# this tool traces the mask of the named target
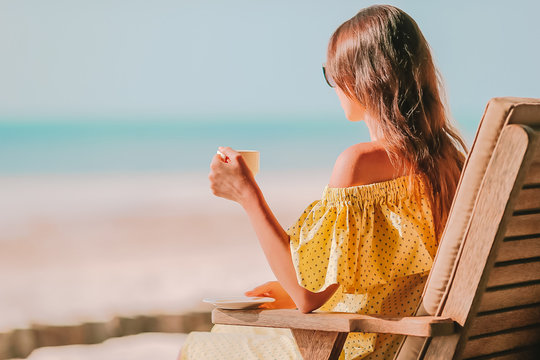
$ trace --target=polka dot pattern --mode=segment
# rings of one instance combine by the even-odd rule
[[[295,223],[287,229],[290,239],[291,254],[299,285],[313,292],[319,292],[336,283],[341,284],[336,292],[317,312],[343,312],[363,314],[380,314],[407,316],[413,314],[420,300],[425,282],[439,244],[434,233],[433,220],[425,185],[420,174],[409,177],[405,176],[378,183],[342,188],[325,187],[321,198],[308,205]],[[224,325],[215,325],[210,333],[192,332],[187,338],[181,359],[221,359],[264,359],[302,359],[289,329],[261,328]],[[365,333],[349,333],[339,360],[366,359],[393,359],[402,339],[400,335]]]
[[[426,197],[421,195],[424,188],[420,176],[413,177],[413,190],[411,195],[407,190],[407,176],[383,182],[346,188],[325,188],[321,199],[311,203],[297,221],[286,231],[290,236],[290,248],[299,284],[312,292],[321,292],[334,283],[342,284],[345,293],[362,294],[381,284],[388,284],[399,278],[410,275],[424,273],[430,270],[437,246],[433,227],[431,211]]]

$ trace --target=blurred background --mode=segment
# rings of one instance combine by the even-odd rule
[[[153,359],[175,357],[187,331],[209,329],[208,307],[200,301],[204,297],[236,295],[274,278],[241,206],[212,195],[207,177],[211,160],[218,146],[261,150],[261,170],[256,179],[284,228],[288,228],[310,202],[320,197],[338,154],[350,145],[370,140],[365,124],[347,121],[334,90],[326,85],[321,69],[330,35],[341,24],[372,1],[297,1],[61,0],[0,0],[0,359],[15,357],[37,359],[142,358],[148,350]],[[444,78],[450,110],[458,128],[470,146],[488,99],[498,96],[540,97],[539,47],[540,31],[535,19],[540,7],[537,1],[389,1],[414,17],[432,48],[435,61]],[[134,335],[114,343],[69,347],[45,347],[75,343],[94,343],[124,335]]]

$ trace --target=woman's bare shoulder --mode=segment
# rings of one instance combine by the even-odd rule
[[[343,151],[338,157],[335,163],[329,183],[329,187],[347,187],[367,184],[389,180],[399,176],[391,163],[387,153],[383,146],[378,142],[366,142],[352,145]]]

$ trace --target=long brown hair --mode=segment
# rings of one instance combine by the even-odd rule
[[[410,175],[411,183],[413,173],[421,174],[431,187],[430,200],[434,221],[435,233],[439,239],[445,225],[468,148],[452,123],[446,110],[441,76],[435,67],[428,44],[415,21],[403,11],[393,6],[377,5],[363,9],[336,29],[330,39],[327,52],[326,71],[347,96],[365,106],[376,119],[384,138],[385,148],[393,165]]]

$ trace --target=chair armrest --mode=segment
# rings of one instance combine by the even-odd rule
[[[394,317],[379,315],[366,315],[332,312],[315,312],[304,314],[298,310],[288,309],[277,309],[267,310],[263,309],[247,310],[230,310],[215,308],[212,312],[212,323],[218,324],[270,327],[325,331],[348,332],[361,332],[384,333],[429,337],[453,334],[456,330],[455,322],[451,319],[434,316],[402,317]]]

